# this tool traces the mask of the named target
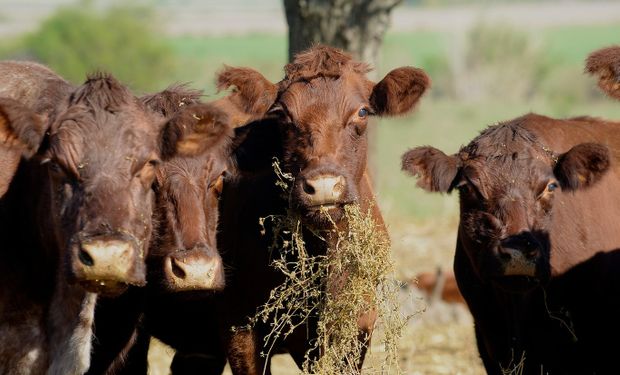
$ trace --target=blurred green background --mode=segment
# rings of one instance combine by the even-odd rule
[[[431,77],[434,85],[413,114],[399,118],[378,120],[371,160],[380,205],[390,228],[398,276],[404,279],[439,265],[449,269],[454,246],[458,209],[456,197],[427,194],[414,186],[416,181],[400,172],[400,155],[409,148],[419,145],[432,145],[452,154],[488,125],[518,116],[530,111],[556,117],[587,115],[620,119],[620,104],[604,97],[597,89],[595,81],[583,74],[583,62],[588,53],[599,48],[620,42],[620,3],[609,1],[408,0],[395,9],[392,16],[393,26],[385,37],[378,69],[380,76],[399,66],[411,65],[423,68]],[[214,75],[224,64],[253,67],[275,82],[281,78],[287,54],[286,26],[280,0],[230,0],[223,2],[212,0],[160,0],[149,2],[48,0],[0,1],[0,59],[34,59],[48,65],[75,84],[80,83],[89,71],[108,70],[139,93],[159,90],[175,82],[192,82],[193,86],[204,90],[207,99],[215,96]],[[446,344],[436,344],[437,326],[431,330],[433,339],[427,347],[420,346],[421,330],[414,332],[403,360],[416,362],[411,374],[475,374],[481,372],[469,324],[445,327]],[[436,363],[423,367],[425,351]],[[464,328],[463,341],[458,341],[452,335]],[[170,351],[153,356],[169,361]],[[457,364],[449,365],[459,354],[462,360]],[[290,361],[280,367],[291,369]],[[158,367],[165,374],[166,363]]]

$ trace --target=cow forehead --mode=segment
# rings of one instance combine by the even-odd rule
[[[90,111],[85,108],[73,108],[60,118],[53,130],[51,138],[51,150],[53,156],[69,164],[74,163],[80,163],[80,169],[88,170],[96,168],[105,169],[117,167],[119,160],[130,165],[143,159],[158,151],[157,144],[158,132],[154,119],[137,109],[129,107],[125,110],[114,112],[96,112]]]
[[[300,115],[306,111],[313,110],[333,111],[337,113],[344,114],[352,107],[357,107],[361,105],[367,104],[370,96],[370,86],[366,85],[362,77],[358,77],[354,74],[347,74],[336,78],[332,77],[317,77],[309,81],[298,81],[291,84],[283,91],[280,94],[279,102],[285,106],[294,115]]]

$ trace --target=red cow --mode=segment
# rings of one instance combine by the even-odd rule
[[[529,114],[488,128],[455,155],[448,155],[432,147],[418,147],[403,154],[403,170],[418,177],[418,185],[427,191],[448,193],[458,189],[460,201],[460,216],[454,265],[457,283],[473,315],[479,351],[488,374],[502,374],[515,369],[524,374],[573,374],[614,373],[617,369],[614,345],[608,345],[620,335],[620,326],[617,322],[620,306],[617,296],[620,291],[620,233],[617,229],[620,203],[620,171],[617,163],[620,147],[619,124],[590,118],[559,120],[533,114]]]
[[[343,220],[343,205],[358,202],[364,210],[373,204],[373,214],[381,229],[385,230],[382,218],[377,208],[366,169],[368,120],[373,115],[392,116],[411,110],[430,83],[422,70],[407,67],[395,69],[376,85],[367,79],[368,66],[353,60],[341,51],[329,47],[317,46],[297,56],[294,62],[286,66],[286,78],[277,84],[272,84],[257,72],[246,68],[226,68],[219,76],[219,87],[224,88],[234,86],[237,90],[225,100],[237,110],[231,120],[236,125],[241,121],[264,118],[236,129],[233,154],[235,172],[225,181],[220,204],[220,220],[218,238],[218,248],[229,270],[223,295],[180,303],[175,296],[148,300],[144,323],[146,330],[177,349],[172,372],[201,371],[214,374],[222,370],[227,357],[235,374],[262,374],[268,359],[261,356],[263,338],[270,327],[261,323],[249,330],[230,331],[232,326],[243,326],[261,304],[267,301],[270,290],[282,282],[282,275],[270,267],[269,246],[272,240],[260,232],[259,219],[269,215],[285,213],[289,206],[300,215],[304,224],[320,232],[328,232],[332,225],[319,212],[321,206],[327,208],[332,218],[340,225],[346,225]],[[275,351],[288,351],[300,367],[316,333],[313,320],[279,342]],[[273,157],[278,158],[284,171],[292,174],[295,180],[289,201],[283,199],[272,166]],[[307,230],[305,236],[307,247],[312,254],[324,254],[329,246]],[[374,313],[361,314],[359,322],[361,337],[372,332]]]

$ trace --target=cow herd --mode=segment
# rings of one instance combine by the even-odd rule
[[[270,357],[262,355],[263,338],[270,332],[269,321],[246,327],[247,321],[268,298],[271,290],[283,282],[283,275],[270,266],[272,241],[259,224],[263,217],[295,211],[303,221],[308,252],[325,255],[335,239],[329,236],[333,223],[346,228],[344,205],[355,203],[370,211],[382,232],[387,233],[373,194],[367,166],[369,120],[374,116],[395,116],[410,112],[431,83],[424,71],[409,67],[395,68],[376,84],[367,78],[369,66],[332,47],[316,46],[297,55],[284,69],[285,78],[274,84],[253,69],[226,67],[216,76],[219,90],[232,89],[227,96],[210,102],[201,102],[201,93],[181,84],[157,93],[138,97],[110,74],[94,73],[80,86],[74,86],[44,66],[27,62],[0,61],[0,374],[146,374],[150,337],[156,337],[176,350],[171,367],[172,374],[221,374],[227,362],[235,374],[268,374]],[[430,146],[413,148],[403,155],[402,170],[418,178],[418,186],[430,192],[459,192],[460,212],[454,267],[457,284],[474,318],[479,353],[488,374],[503,374],[521,362],[521,374],[617,374],[620,303],[620,217],[619,124],[589,117],[560,120],[529,114],[491,126],[452,156]],[[620,99],[620,46],[594,52],[587,60],[587,71],[600,77],[599,86],[611,96]],[[312,319],[276,342],[274,353],[289,353],[298,366],[322,354],[314,346],[317,321]],[[367,345],[376,322],[373,312],[358,315],[359,338]],[[288,196],[282,195],[272,164],[275,158],[294,181]]]

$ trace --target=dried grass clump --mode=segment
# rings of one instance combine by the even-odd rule
[[[399,299],[400,284],[393,278],[393,265],[391,260],[389,239],[372,217],[370,207],[366,212],[358,205],[350,205],[345,208],[345,226],[337,226],[325,209],[324,213],[333,225],[333,229],[319,232],[303,226],[298,216],[291,210],[285,215],[268,217],[260,220],[265,232],[274,234],[271,248],[273,259],[272,265],[284,275],[284,282],[272,290],[268,300],[250,321],[250,325],[260,321],[270,325],[271,331],[265,338],[263,355],[269,355],[278,340],[287,336],[296,328],[305,325],[310,329],[315,329],[318,335],[316,342],[312,342],[302,369],[304,374],[357,374],[361,356],[369,342],[359,339],[358,318],[364,313],[376,313],[382,327],[385,352],[383,360],[372,368],[365,368],[366,373],[401,373],[398,363],[398,341],[409,318],[401,313]],[[303,234],[316,236],[330,245],[326,254],[309,254]],[[276,160],[273,165],[284,194],[289,194],[292,177],[282,172]]]

